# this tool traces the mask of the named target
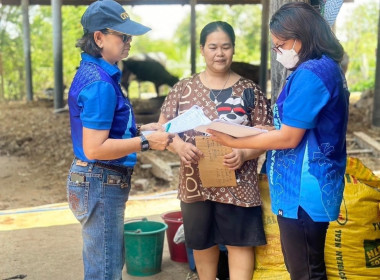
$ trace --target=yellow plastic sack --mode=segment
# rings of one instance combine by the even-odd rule
[[[371,170],[365,167],[360,160],[348,157],[347,162],[344,196],[338,220],[330,223],[326,238],[325,257],[328,279],[333,280],[341,279],[358,280],[366,279],[371,280],[380,280],[380,178],[374,175]],[[290,278],[285,266],[281,249],[279,230],[276,216],[271,211],[268,181],[266,176],[261,176],[259,182],[262,202],[264,228],[268,245],[255,247],[255,267],[253,280],[289,280]]]
[[[326,238],[325,253],[325,259],[328,277],[329,280],[347,279],[352,280],[360,279],[373,280],[380,280],[380,179],[373,174],[371,170],[365,167],[360,160],[348,157],[345,179],[345,187],[343,199],[338,220],[330,223]]]
[[[275,216],[271,210],[271,205],[269,191],[269,186],[267,178],[265,175],[260,175],[259,181],[259,185],[263,206],[262,204],[263,216],[262,214],[267,243],[267,245],[263,246],[259,246],[255,248],[255,267],[253,279],[272,280],[289,280],[290,278],[285,266],[281,248],[279,231],[276,214]]]

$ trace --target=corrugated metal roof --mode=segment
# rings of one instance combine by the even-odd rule
[[[190,0],[117,0],[120,4],[125,5],[158,5],[179,4],[183,5],[186,4],[190,4]],[[199,4],[226,4],[230,5],[241,4],[260,4],[262,0],[197,0],[196,3]],[[62,0],[62,5],[75,5],[73,6],[82,5],[88,5],[95,0]],[[29,0],[30,5],[51,5],[51,0]],[[21,0],[0,0],[0,3],[7,5],[20,5]]]

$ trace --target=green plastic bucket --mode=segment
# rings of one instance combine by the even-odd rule
[[[162,257],[163,253],[165,230],[167,229],[167,225],[160,222],[150,221],[143,219],[142,221],[134,222],[126,222],[124,225],[124,237],[125,259],[127,274],[134,276],[146,276],[153,275],[161,271]]]

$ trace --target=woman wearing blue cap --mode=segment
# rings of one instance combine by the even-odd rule
[[[82,60],[70,88],[68,101],[70,110],[71,134],[75,157],[70,169],[67,184],[67,194],[70,208],[82,226],[84,274],[84,279],[122,279],[121,274],[124,263],[123,231],[125,204],[128,198],[131,177],[136,160],[136,152],[151,149],[164,150],[171,141],[171,135],[163,131],[162,126],[156,123],[143,125],[140,130],[158,130],[146,136],[141,135],[136,126],[131,104],[123,94],[119,84],[121,73],[117,66],[117,62],[128,56],[133,36],[143,34],[151,29],[131,20],[121,5],[112,0],[99,0],[90,5],[83,15],[81,21],[84,31],[83,37],[76,44],[82,51]]]

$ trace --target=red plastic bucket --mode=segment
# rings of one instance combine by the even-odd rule
[[[170,212],[166,213],[161,216],[164,221],[168,226],[166,233],[168,244],[171,260],[178,262],[184,262],[184,263],[188,262],[187,254],[185,245],[184,243],[176,244],[174,243],[173,239],[180,225],[182,225],[182,215],[181,211],[176,211],[174,212]]]

